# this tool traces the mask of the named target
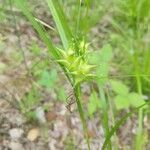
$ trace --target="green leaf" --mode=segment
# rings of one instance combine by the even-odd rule
[[[139,8],[138,12],[139,10],[139,17],[142,17],[139,19],[143,19],[147,17],[148,19],[150,12],[149,7],[150,9],[150,1],[146,0],[142,0],[140,4]]]
[[[47,3],[50,9],[55,22],[59,33],[63,44],[65,49],[68,49],[69,47],[69,42],[70,42],[72,37],[69,27],[67,23],[67,21],[65,17],[65,15],[62,8],[61,7],[58,1],[59,0],[47,0]]]
[[[111,60],[112,56],[112,49],[111,45],[107,44],[103,46],[101,50],[100,56],[100,60],[103,62],[109,62]]]
[[[35,55],[39,55],[41,52],[41,48],[39,47],[35,41],[33,41],[31,47],[30,48],[31,52]]]
[[[91,117],[97,110],[97,109],[101,107],[100,101],[96,92],[94,91],[93,91],[90,96],[88,106],[88,112]]]
[[[33,108],[37,105],[39,105],[40,101],[39,94],[36,88],[33,86],[27,94],[25,94],[25,95],[21,101],[19,103],[19,107],[22,113],[26,116],[28,120],[36,120],[35,111],[33,111]]]
[[[64,88],[62,86],[60,89],[59,87],[58,95],[58,99],[61,101],[65,102],[66,100],[67,95]]]
[[[104,45],[100,52],[100,59],[99,63],[100,65],[97,69],[97,76],[101,79],[97,80],[99,81],[99,84],[104,85],[106,82],[108,76],[109,70],[109,61],[111,60],[112,56],[112,49],[110,45],[109,44],[105,44],[107,45]]]
[[[137,107],[145,103],[142,97],[142,96],[137,93],[131,93],[127,96],[129,96],[130,103],[133,107]]]
[[[88,112],[90,116],[92,116],[94,112],[95,114],[96,110],[96,107],[94,103],[90,102],[89,104],[88,102]]]
[[[107,63],[111,60],[112,56],[112,48],[109,44],[105,44],[107,45],[104,45],[100,51],[98,51],[94,52],[89,55],[90,58],[89,59],[91,63],[99,65],[100,63],[101,65],[101,62],[105,63],[103,62]]]
[[[92,64],[99,64],[100,62],[100,51],[98,51],[90,53],[90,55],[88,55],[89,62]]]
[[[120,81],[115,80],[111,80],[110,82],[112,87],[112,89],[116,94],[123,95],[127,95],[129,91],[128,87]]]
[[[25,115],[29,121],[33,121],[33,122],[37,121],[36,112],[34,111],[28,111],[30,112],[26,112]]]
[[[106,44],[107,45],[104,45],[100,52],[96,52],[92,53],[89,57],[90,63],[97,65],[96,74],[98,78],[98,84],[103,85],[106,81],[108,76],[109,68],[109,61],[111,60],[112,56],[112,49],[110,45]]]
[[[128,108],[130,105],[130,103],[128,95],[127,96],[121,95],[117,95],[115,98],[115,103],[116,107],[119,111],[121,109]]]
[[[40,84],[43,86],[44,86],[49,89],[50,88],[54,87],[55,84],[57,79],[57,74],[56,70],[52,70],[51,72],[45,71],[44,70],[39,81],[37,82]]]
[[[109,68],[109,64],[105,62],[101,62],[99,67],[97,68],[96,73],[98,77],[98,84],[103,85],[105,84],[108,77]]]

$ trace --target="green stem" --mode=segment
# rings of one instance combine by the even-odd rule
[[[138,113],[138,128],[136,140],[136,150],[142,150],[142,137],[143,123],[143,109],[141,108]],[[141,96],[142,94],[141,81],[139,76],[137,74],[137,82],[138,92]]]
[[[138,126],[136,140],[136,144],[135,149],[138,150],[142,150],[142,136],[143,124],[142,126],[143,122],[143,109],[141,108],[138,112]],[[134,61],[136,74],[137,89],[137,90],[140,95],[142,96],[142,85],[140,76],[140,72],[138,71],[140,71],[139,67],[138,58],[138,53],[135,53]]]
[[[111,121],[114,126],[115,123],[115,117],[113,109],[113,104],[110,97],[108,88],[106,91],[106,95],[107,97],[110,110]],[[119,149],[118,145],[119,147],[119,142],[116,132],[114,135],[114,141],[113,139],[114,145],[114,150],[118,150]],[[110,134],[110,131],[109,132]]]
[[[84,132],[84,136],[86,140],[88,146],[88,150],[90,150],[90,141],[89,140],[87,126],[86,121],[83,110],[81,100],[81,93],[80,84],[79,84],[75,86],[74,90],[75,98],[76,96],[77,105],[79,113],[83,127]]]
[[[105,138],[108,136],[109,132],[109,124],[108,111],[108,107],[105,95],[104,91],[102,86],[99,86],[100,99],[101,99],[103,111],[103,120],[102,118],[103,122],[103,126],[105,134]],[[108,148],[110,150],[112,149],[111,141],[109,141]]]

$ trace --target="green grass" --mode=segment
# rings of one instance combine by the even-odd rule
[[[60,0],[46,0],[46,4],[47,4],[54,21],[62,43],[59,45],[55,45],[42,25],[35,18],[29,4],[22,0],[14,0],[15,4],[24,14],[45,44],[48,49],[48,54],[52,59],[62,70],[73,88],[79,114],[83,128],[83,134],[87,143],[88,150],[90,147],[90,140],[88,136],[87,116],[94,117],[95,112],[96,113],[100,114],[100,119],[102,122],[105,138],[104,144],[102,149],[111,149],[115,148],[118,149],[119,138],[114,147],[112,140],[113,134],[117,140],[117,131],[123,124],[133,113],[138,114],[138,121],[137,134],[135,138],[136,141],[134,146],[136,150],[141,150],[145,143],[144,138],[142,135],[143,131],[143,123],[144,113],[149,103],[145,103],[142,97],[149,94],[150,90],[150,44],[147,40],[149,32],[150,14],[150,3],[146,0],[137,1],[137,0],[130,1],[112,0],[108,3],[103,0],[100,1],[96,0],[91,1],[87,0],[84,1],[80,0],[76,1],[72,0],[64,2]],[[102,17],[108,16],[106,10],[110,10],[111,14],[107,22],[101,22],[106,30],[105,36],[110,39],[104,40],[99,38],[99,42],[103,44],[102,48],[98,47],[98,51],[89,46],[86,41],[92,42],[92,37],[90,31],[95,24],[101,21]],[[40,79],[36,82],[48,89],[54,87],[55,81],[58,79],[56,71],[52,69],[49,73],[48,65],[42,65],[44,71],[40,72],[36,70],[35,76],[39,73]],[[91,96],[92,97],[86,105],[83,105],[81,87],[83,82],[90,84],[95,81],[99,90],[93,92]],[[125,115],[120,117],[119,121],[116,121],[116,114],[120,114],[122,109],[130,112]],[[31,97],[29,93],[30,104],[31,103],[35,104],[34,99],[31,92]],[[22,109],[28,107],[28,101],[21,105]],[[40,51],[38,48],[34,55],[40,55]],[[65,95],[64,93],[58,95],[60,100],[62,94],[63,100]],[[110,113],[113,118],[114,119],[110,119]],[[64,9],[69,8],[69,14],[67,10]],[[92,51],[88,51],[90,47]],[[88,109],[88,115],[87,114],[86,109]],[[101,13],[99,18],[99,12]]]

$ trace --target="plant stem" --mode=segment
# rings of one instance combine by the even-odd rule
[[[138,112],[138,126],[136,140],[136,144],[135,149],[138,150],[142,150],[142,136],[143,124],[142,126],[143,122],[143,108],[141,108]],[[136,51],[135,55],[134,60],[136,75],[137,89],[138,93],[142,96],[142,87],[140,75],[139,75],[140,73],[138,61],[138,54]]]
[[[113,109],[113,104],[110,97],[108,88],[107,87],[106,94],[109,104],[110,112],[111,119],[112,125],[113,127],[115,123],[115,119],[114,115],[115,117]],[[118,145],[119,147],[119,142],[116,132],[114,135],[114,141],[113,139],[114,145],[114,150],[118,150],[119,149]],[[110,131],[109,132],[110,134]]]
[[[79,113],[83,127],[84,132],[84,136],[86,140],[88,146],[88,150],[90,150],[90,141],[89,140],[87,126],[86,121],[83,110],[81,100],[81,93],[80,84],[79,84],[75,86],[74,90],[75,98],[76,96],[77,105]]]
[[[102,102],[103,114],[103,120],[102,118],[103,122],[103,126],[105,134],[105,138],[108,136],[109,132],[109,125],[108,110],[108,106],[106,100],[105,94],[102,86],[100,84],[99,87],[100,98]],[[110,150],[112,149],[111,141],[109,141],[108,148]]]
[[[136,150],[142,150],[142,136],[143,124],[142,126],[143,122],[143,109],[141,108],[138,113],[138,128],[136,140]],[[141,96],[142,95],[141,82],[140,78],[137,74],[137,82],[138,92]]]

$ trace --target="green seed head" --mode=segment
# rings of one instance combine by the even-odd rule
[[[93,73],[92,75],[91,72],[93,68],[94,70],[95,66],[93,65],[88,64],[87,56],[88,50],[88,44],[87,44],[83,41],[82,41],[77,44],[78,43],[71,43],[71,45],[68,50],[69,51],[66,51],[59,49],[58,50],[60,54],[60,58],[62,59],[57,60],[57,62],[64,66],[70,74],[74,80],[76,84],[83,81],[88,80],[93,76],[94,77]]]

